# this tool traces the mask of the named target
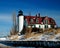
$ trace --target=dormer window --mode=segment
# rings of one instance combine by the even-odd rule
[[[48,24],[48,20],[44,20],[44,24]]]
[[[36,19],[36,23],[39,23],[39,21],[40,20]]]
[[[45,20],[45,23],[48,24],[48,20]]]
[[[34,22],[33,19],[30,19],[30,23],[33,23]]]

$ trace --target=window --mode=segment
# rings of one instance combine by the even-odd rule
[[[36,23],[39,23],[39,21],[40,20],[36,19]]]
[[[45,25],[45,28],[48,28],[48,25]]]
[[[39,27],[40,29],[40,24]]]
[[[48,24],[48,20],[44,20],[44,24]]]
[[[30,21],[30,23],[33,23],[34,22],[32,18]]]
[[[34,24],[34,29],[36,27]]]

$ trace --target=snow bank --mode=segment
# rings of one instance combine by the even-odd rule
[[[8,39],[5,38],[0,38],[0,41],[4,41]]]

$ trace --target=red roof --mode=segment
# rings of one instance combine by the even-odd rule
[[[48,20],[48,24],[51,24],[56,25],[55,20],[52,18],[45,16],[47,17],[43,17],[35,16],[24,16],[25,19],[27,19],[28,24],[31,24],[30,20],[31,22],[31,18],[33,20],[32,24],[42,24],[42,23],[43,22],[43,23],[44,25],[45,23],[42,21],[45,21],[43,20]],[[38,19],[38,22],[36,22],[36,19]]]

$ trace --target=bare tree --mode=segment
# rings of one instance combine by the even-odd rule
[[[16,18],[16,14],[14,10],[12,18],[13,24],[12,28],[10,32],[10,35],[14,35],[17,34],[17,27]]]

